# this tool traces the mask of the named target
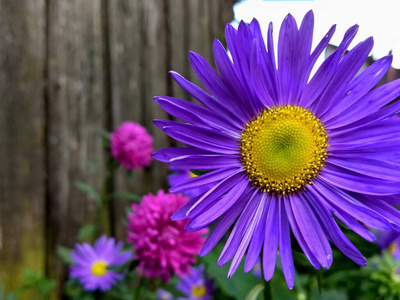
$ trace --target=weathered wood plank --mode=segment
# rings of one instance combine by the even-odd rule
[[[169,50],[170,56],[168,68],[177,72],[186,77],[189,75],[190,69],[188,58],[188,34],[189,32],[187,24],[188,20],[187,7],[187,0],[171,0],[167,2],[167,42],[169,46]],[[186,99],[190,97],[175,83],[169,75],[168,82],[171,86],[170,92],[175,97]]]
[[[143,98],[145,102],[145,124],[154,138],[154,148],[158,149],[170,146],[170,140],[165,133],[158,129],[153,123],[152,119],[164,119],[168,118],[167,114],[152,100],[155,95],[163,95],[168,94],[168,84],[167,74],[168,58],[168,50],[166,30],[167,19],[165,3],[158,0],[149,0],[147,1],[141,1],[141,26],[143,26],[142,43],[142,71]],[[168,171],[167,165],[158,161],[153,161],[151,170],[148,170],[145,175],[150,191],[156,192],[158,189],[166,187],[166,178]]]
[[[111,62],[110,69],[111,73],[112,107],[112,123],[114,128],[118,127],[123,121],[132,121],[140,124],[145,125],[144,107],[146,102],[143,96],[142,76],[144,76],[142,70],[142,42],[141,37],[144,30],[140,23],[140,11],[139,0],[132,1],[110,1],[108,6],[110,41],[109,45],[110,49]],[[140,195],[149,191],[149,187],[145,183],[144,171],[140,170],[135,170],[133,176],[133,181],[128,183],[126,179],[126,172],[123,168],[119,168],[115,181],[115,191],[130,191]],[[114,199],[111,204],[113,216],[115,232],[118,239],[125,240],[125,229],[123,225],[123,221],[129,201],[125,199]]]
[[[44,0],[26,0],[22,1],[4,0],[0,2],[0,122],[0,281],[8,291],[21,284],[23,269],[28,268],[44,273],[45,261],[45,165],[44,161],[45,149],[44,134],[45,130],[43,90],[45,17]]]
[[[49,220],[48,243],[49,247],[48,266],[48,272],[50,276],[57,279],[61,282],[66,277],[65,267],[55,253],[57,245],[61,245],[69,247],[73,246],[78,228],[85,222],[93,222],[95,211],[95,205],[93,199],[89,199],[73,185],[77,180],[86,182],[101,191],[102,181],[102,174],[88,165],[88,160],[102,164],[104,156],[100,134],[105,125],[105,93],[103,84],[104,74],[101,16],[101,0],[85,1],[63,1],[49,0],[48,5],[48,150],[48,216]]]

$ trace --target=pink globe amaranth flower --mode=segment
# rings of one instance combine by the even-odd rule
[[[125,168],[131,170],[138,168],[141,169],[150,165],[152,159],[151,155],[154,150],[153,147],[153,138],[149,134],[147,130],[139,124],[132,122],[123,122],[121,126],[115,129],[111,135],[111,155]]]
[[[184,230],[187,220],[173,221],[170,219],[172,215],[178,208],[186,203],[190,199],[180,194],[169,194],[159,190],[156,196],[150,193],[144,196],[140,204],[133,204],[131,207],[133,212],[128,215],[128,231],[127,229],[128,242],[133,244],[135,251],[135,258],[139,260],[139,272],[145,276],[151,278],[160,278],[163,282],[168,282],[172,274],[176,274],[180,277],[190,272],[192,263],[196,262],[195,255],[197,255],[202,247],[205,240],[203,236],[207,231],[206,229],[195,232],[188,232]]]

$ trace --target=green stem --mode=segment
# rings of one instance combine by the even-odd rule
[[[98,209],[96,222],[98,235],[104,234],[111,235],[112,228],[111,227],[109,200],[110,198],[110,194],[113,188],[114,178],[117,168],[113,164],[112,158],[109,158],[107,165],[107,174],[103,184],[103,188],[102,192],[101,199]]]
[[[142,288],[143,278],[141,277],[139,277],[138,284],[136,287],[134,285],[133,292],[133,296],[132,300],[140,300],[141,288]]]
[[[260,256],[261,272],[262,279],[264,286],[264,290],[263,292],[264,296],[264,300],[273,300],[273,296],[271,284],[271,281],[266,282],[263,269],[263,264],[262,255]]]
[[[264,300],[272,300],[273,298],[272,290],[271,286],[271,282],[270,281],[268,282],[264,280]]]

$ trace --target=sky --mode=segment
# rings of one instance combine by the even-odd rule
[[[375,60],[388,54],[392,50],[393,58],[392,66],[400,70],[400,0],[284,0],[244,0],[234,5],[235,19],[239,21],[242,20],[249,22],[255,17],[260,23],[265,33],[270,20],[274,23],[274,40],[276,44],[280,25],[285,16],[290,13],[294,16],[299,26],[305,13],[311,9],[313,10],[315,19],[313,47],[319,42],[328,31],[333,24],[337,24],[336,30],[330,44],[337,46],[341,41],[346,30],[354,24],[358,24],[360,27],[356,37],[350,46],[350,49],[360,42],[371,36],[374,36],[374,47],[371,54]]]

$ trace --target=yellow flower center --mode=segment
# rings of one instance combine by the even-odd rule
[[[104,276],[107,272],[107,263],[103,261],[99,261],[94,263],[93,262],[91,269],[92,274],[96,276]]]
[[[194,178],[198,176],[198,175],[195,174],[190,171],[189,170],[189,174],[190,178]]]
[[[245,126],[240,142],[241,159],[251,183],[257,186],[266,192],[284,195],[295,192],[302,188],[307,184],[310,184],[324,165],[327,156],[328,138],[323,124],[308,110],[297,106],[287,105],[264,110],[259,116]]]
[[[206,288],[204,284],[202,285],[194,285],[192,288],[192,294],[193,296],[198,298],[203,297],[206,293]]]
[[[397,250],[398,246],[395,242],[392,242],[388,247],[388,252],[393,256],[395,251]]]

